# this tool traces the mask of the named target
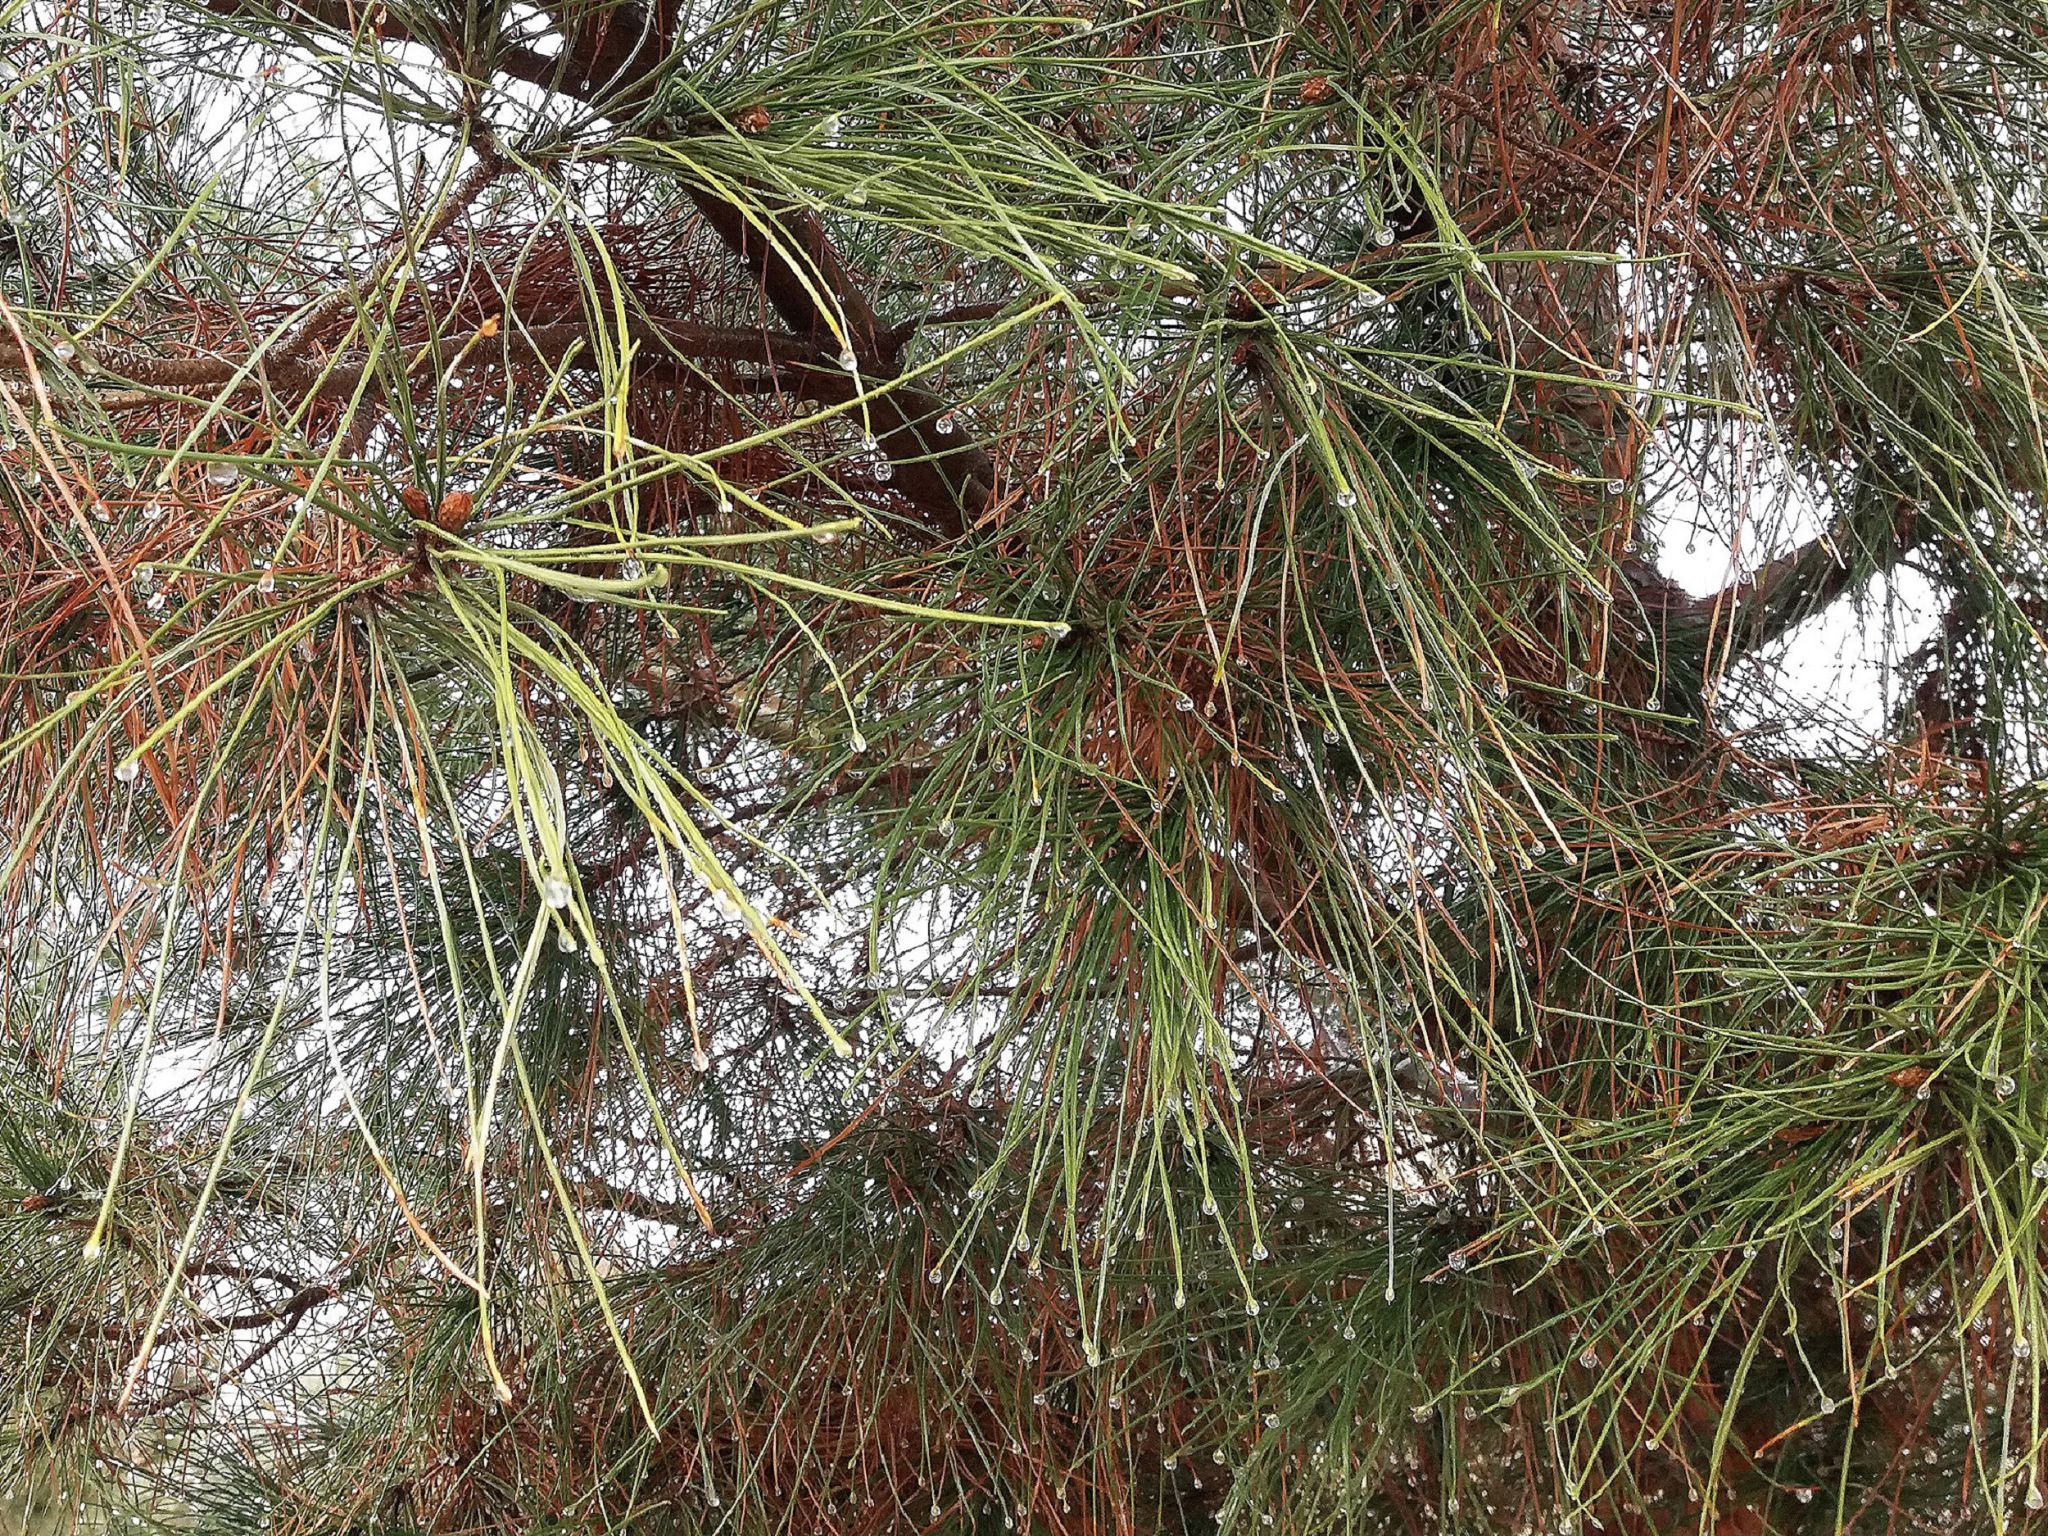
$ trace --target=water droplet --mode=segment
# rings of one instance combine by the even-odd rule
[[[1470,1260],[1468,1255],[1462,1250],[1454,1250],[1448,1257],[1447,1261],[1450,1269],[1456,1272],[1464,1272],[1469,1266]]]
[[[1598,1368],[1600,1361],[1597,1351],[1590,1346],[1579,1354],[1578,1360],[1581,1366],[1589,1370]]]
[[[886,482],[893,480],[896,472],[893,462],[887,459],[883,459],[874,466],[873,475],[876,480]]]
[[[239,483],[242,473],[238,465],[227,462],[217,462],[208,467],[205,473],[206,483],[219,488],[231,488]]]
[[[2039,1180],[2048,1180],[2048,1157],[2042,1157],[2033,1163],[2030,1170],[2032,1177]]]
[[[579,942],[573,933],[566,927],[557,929],[557,949],[563,953],[575,953],[579,947]]]
[[[848,739],[848,747],[850,752],[856,755],[862,754],[866,751],[868,744],[867,740],[861,732],[855,730]]]
[[[1334,499],[1337,506],[1343,509],[1349,509],[1357,506],[1358,500],[1356,493],[1348,488],[1338,490]]]
[[[928,1278],[929,1282],[936,1285],[942,1283],[943,1277],[943,1273],[940,1267],[935,1266],[928,1273]]]
[[[60,361],[68,364],[76,360],[78,356],[78,350],[75,345],[67,340],[58,342],[53,348],[53,355]]]
[[[1645,709],[1650,712],[1660,712],[1663,706],[1663,702],[1660,695],[1653,693],[1645,701]]]
[[[125,785],[131,785],[137,782],[141,774],[141,765],[138,758],[131,756],[120,761],[114,769],[114,776],[117,781]]]
[[[935,431],[941,435],[949,435],[953,433],[956,425],[954,417],[950,413],[940,415],[934,422]]]
[[[1581,668],[1574,666],[1568,669],[1565,681],[1567,689],[1574,693],[1585,693],[1590,681],[1587,673]]]
[[[1254,1245],[1252,1252],[1252,1258],[1256,1261],[1264,1261],[1271,1256],[1265,1243],[1261,1242]]]
[[[1434,1412],[1430,1404],[1417,1404],[1409,1410],[1412,1421],[1419,1424],[1428,1422]]]
[[[843,370],[849,372],[857,372],[859,367],[858,360],[853,352],[849,349],[842,349],[837,358],[837,365]]]
[[[1264,1424],[1270,1429],[1279,1427],[1281,1417],[1275,1412],[1268,1411],[1263,1418]]]
[[[1390,246],[1395,242],[1395,233],[1390,227],[1381,226],[1374,232],[1374,240],[1376,245],[1382,248]]]
[[[1347,1323],[1342,1330],[1342,1338],[1348,1342],[1357,1340],[1357,1331],[1354,1325]]]
[[[561,878],[551,876],[544,880],[542,887],[543,900],[550,909],[560,910],[565,908],[570,904],[572,893],[569,884]]]
[[[711,1063],[708,1053],[703,1047],[699,1046],[693,1050],[692,1063],[694,1070],[700,1073],[708,1071]]]
[[[2010,1075],[2002,1075],[1996,1081],[1995,1090],[1998,1097],[2002,1099],[2011,1097],[2016,1091],[2017,1086],[2015,1078]]]
[[[275,592],[276,582],[274,574],[270,566],[266,564],[263,568],[256,584],[256,590],[261,594],[268,595]]]
[[[1175,705],[1176,712],[1191,713],[1196,707],[1195,701],[1190,695],[1183,693],[1176,698]]]

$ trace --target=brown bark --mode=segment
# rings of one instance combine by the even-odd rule
[[[857,366],[834,377],[812,366],[799,392],[802,396],[834,403],[853,399],[861,387],[886,386],[901,376],[900,348],[913,326],[883,326],[819,217],[749,186],[745,205],[704,186],[689,191],[706,223],[758,281],[765,301],[795,335],[839,364],[843,350]],[[554,59],[519,46],[494,46],[476,59],[452,36],[421,36],[388,19],[377,22],[380,36],[431,46],[452,69],[467,73],[476,64],[564,95],[610,116],[645,106],[670,48],[662,20],[633,3],[586,11],[557,7],[550,10],[566,41]],[[896,486],[939,538],[957,537],[988,508],[997,476],[992,455],[964,432],[942,433],[936,423],[953,415],[946,402],[925,388],[901,384],[869,402],[872,432],[897,469]],[[346,0],[257,0],[262,15],[287,25],[304,24],[355,33],[364,25],[358,9]],[[240,0],[207,0],[216,12],[233,15],[256,9]]]

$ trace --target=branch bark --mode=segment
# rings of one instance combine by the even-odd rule
[[[283,346],[257,357],[171,356],[142,347],[84,348],[82,357],[107,378],[148,389],[184,392],[268,386],[287,393],[328,398],[349,394],[360,384],[370,363],[363,357],[324,358],[305,347]],[[835,369],[816,345],[784,333],[701,325],[678,319],[655,318],[629,324],[623,337],[656,354],[679,360],[753,363],[770,370],[808,369],[828,378]],[[509,325],[501,334],[503,353],[510,360],[555,364],[592,339],[592,328],[581,322],[559,322],[534,326]],[[471,338],[456,336],[412,353],[408,368],[450,364],[471,345]],[[0,340],[0,370],[22,369],[27,361],[18,345]]]
[[[767,303],[793,333],[837,363],[849,357],[836,379],[821,370],[807,377],[803,395],[836,403],[854,399],[866,384],[889,383],[901,377],[901,349],[910,329],[882,325],[818,215],[743,182],[746,203],[705,186],[688,189],[705,222],[757,280]],[[609,117],[647,106],[671,48],[663,23],[637,3],[622,3],[584,14],[557,4],[548,9],[566,42],[556,57],[497,41],[475,54],[452,31],[429,37],[388,19],[378,24],[381,37],[425,45],[465,77],[477,66],[559,93]],[[915,505],[933,533],[945,539],[959,535],[990,506],[997,482],[994,460],[982,443],[940,426],[955,419],[947,403],[929,390],[902,384],[869,403],[869,428],[897,470],[895,489]],[[210,9],[225,15],[255,13],[272,22],[357,34],[363,24],[352,0],[207,0]]]
[[[1894,505],[1888,526],[1872,532],[1868,513],[1841,518],[1825,532],[1706,597],[1694,599],[1664,595],[1646,606],[1668,649],[1737,657],[1765,648],[1876,574],[1887,572],[1928,540],[1931,529],[1902,501]],[[1643,582],[1636,582],[1639,595],[1648,596]]]

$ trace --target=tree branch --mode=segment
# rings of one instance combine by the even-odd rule
[[[1894,505],[1889,523],[1872,538],[1869,513],[1845,515],[1821,534],[1707,597],[1689,598],[1663,577],[1630,572],[1631,580],[1652,628],[1660,632],[1667,649],[1744,656],[1773,644],[1793,628],[1876,575],[1887,572],[1929,539],[1931,528],[1902,500]]]
[[[688,189],[704,220],[757,279],[767,303],[795,333],[837,363],[849,355],[856,368],[841,367],[838,381],[820,374],[805,385],[806,396],[836,402],[853,400],[865,384],[886,383],[901,376],[900,352],[907,330],[882,326],[818,216],[741,181],[748,204],[702,186]],[[429,46],[456,72],[467,74],[475,64],[568,97],[609,116],[646,104],[669,52],[660,27],[638,3],[621,3],[584,16],[555,4],[548,12],[566,39],[560,55],[552,58],[518,45],[496,44],[475,60],[453,35],[423,36],[391,20],[380,23],[381,37]],[[898,471],[896,486],[941,537],[956,537],[986,510],[993,498],[997,472],[990,453],[963,432],[942,431],[938,423],[953,419],[947,403],[927,390],[904,385],[874,399],[868,404],[871,431]],[[361,23],[352,0],[206,0],[211,10],[230,15],[257,10],[269,20],[355,34]]]

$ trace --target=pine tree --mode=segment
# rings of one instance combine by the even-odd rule
[[[1998,3],[999,3],[325,0],[15,0],[0,12],[0,1386],[0,1485],[29,1529],[317,1532],[1882,1532],[2045,1527],[2048,1184],[2044,229],[2048,24]],[[1845,634],[1875,660],[1853,676],[1824,664]]]

